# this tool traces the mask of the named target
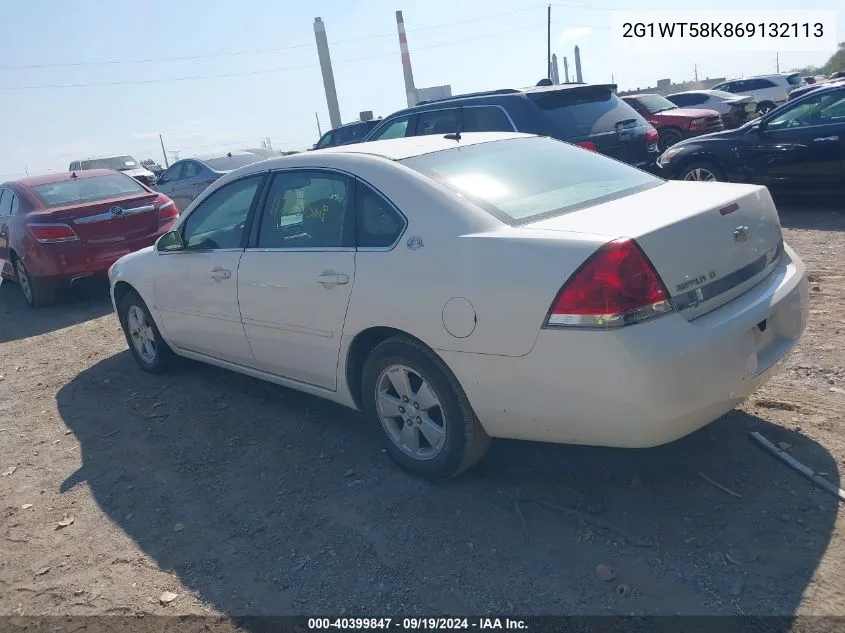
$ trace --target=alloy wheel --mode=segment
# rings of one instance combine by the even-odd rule
[[[379,418],[390,440],[404,453],[416,460],[430,460],[435,458],[442,452],[446,438],[446,420],[444,408],[433,386],[415,370],[404,365],[390,365],[382,371],[376,382],[376,406]]]
[[[131,305],[127,313],[127,327],[134,347],[140,358],[146,363],[151,364],[155,361],[156,355],[156,348],[155,335],[152,327],[148,320],[147,316],[143,309],[136,305]]]
[[[17,280],[26,299],[30,304],[33,303],[33,290],[31,282],[28,276],[28,273],[23,263],[16,259],[15,261],[15,265]]]
[[[714,173],[708,169],[704,168],[696,168],[691,170],[685,175],[683,180],[688,181],[698,181],[713,182],[718,181]]]

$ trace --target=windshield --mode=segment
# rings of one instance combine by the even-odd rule
[[[106,158],[85,160],[80,162],[82,170],[95,169],[110,169],[120,171],[140,168],[137,161],[130,156],[119,156]]]
[[[255,154],[237,154],[239,155],[226,156],[203,160],[212,169],[216,171],[230,171],[259,161],[265,158]]]
[[[570,144],[545,137],[528,137],[482,143],[413,157],[399,162],[422,173],[446,186],[507,224],[517,225],[591,206],[662,184],[663,180],[600,154],[579,148]]]
[[[636,97],[637,102],[651,114],[655,114],[666,110],[675,109],[679,107],[661,95],[644,95]]]
[[[48,207],[54,207],[95,201],[148,192],[132,178],[121,174],[107,174],[88,178],[77,178],[65,181],[38,185],[34,187],[35,192]]]

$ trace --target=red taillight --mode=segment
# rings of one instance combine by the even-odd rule
[[[587,141],[583,141],[575,143],[579,146],[588,150],[596,152],[598,151],[596,146],[593,142]]]
[[[174,202],[172,200],[168,200],[158,208],[159,214],[159,222],[163,223],[177,218],[179,214]]]
[[[642,321],[672,311],[672,307],[667,290],[655,269],[635,241],[627,238],[622,238],[606,244],[593,254],[570,278],[561,289],[550,310],[546,325],[603,328],[618,327]]]
[[[70,226],[66,224],[34,224],[27,224],[27,228],[32,236],[39,242],[44,243],[53,243],[73,241],[78,241],[78,237]]]
[[[653,145],[658,143],[659,138],[659,134],[657,130],[653,127],[649,126],[645,133],[646,143],[649,145]]]

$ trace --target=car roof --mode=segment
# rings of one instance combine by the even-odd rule
[[[426,135],[376,141],[332,147],[308,152],[309,155],[326,153],[359,154],[366,154],[379,156],[392,160],[400,160],[453,148],[474,145],[493,141],[532,136],[527,134],[507,132],[474,132],[470,133],[462,133],[459,140],[448,138],[444,135]]]
[[[106,155],[87,157],[75,160],[71,162],[80,162],[96,160],[103,160],[112,158],[129,157],[135,159],[131,154],[114,154],[110,155]]]
[[[196,156],[181,158],[178,162],[190,160],[200,161],[202,162],[210,160],[229,157],[229,153],[232,156],[257,156],[254,152],[243,150],[233,150],[225,153],[213,153]]]
[[[57,172],[22,178],[11,182],[16,183],[25,187],[33,187],[45,184],[49,184],[68,181],[74,179],[73,174],[76,174],[76,179],[85,179],[100,176],[119,173],[109,169],[93,169],[91,170],[82,170],[75,172]]]

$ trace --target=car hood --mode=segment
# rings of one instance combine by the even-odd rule
[[[697,118],[717,116],[720,114],[717,111],[708,109],[684,108],[677,108],[650,115],[650,118],[661,120],[689,120]]]

